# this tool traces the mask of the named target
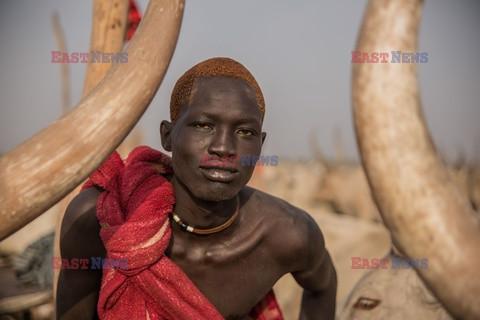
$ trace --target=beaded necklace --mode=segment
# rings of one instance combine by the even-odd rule
[[[180,227],[182,231],[200,235],[206,235],[220,232],[224,230],[230,226],[236,219],[238,217],[240,201],[239,202],[239,197],[237,194],[237,202],[236,209],[234,213],[226,222],[219,226],[212,228],[207,229],[203,229],[195,228],[187,224],[186,222],[182,221],[174,211],[172,211],[172,216],[174,220]]]

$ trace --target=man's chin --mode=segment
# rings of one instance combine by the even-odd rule
[[[194,194],[197,198],[207,201],[215,202],[226,201],[231,199],[237,195],[240,192],[241,188],[236,188],[232,189],[231,187],[226,188],[225,186],[215,186],[212,188],[210,188]]]

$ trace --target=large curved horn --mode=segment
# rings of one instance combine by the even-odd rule
[[[391,63],[389,58],[388,63],[355,63],[353,70],[353,103],[356,132],[362,159],[373,193],[386,225],[390,229],[395,246],[410,258],[428,258],[428,269],[418,271],[420,275],[451,314],[461,319],[480,319],[480,306],[478,299],[480,292],[478,249],[480,245],[480,224],[466,197],[450,179],[437,155],[422,116],[415,63]],[[387,52],[391,55],[391,51],[416,52],[416,47],[423,0],[401,0],[397,1],[371,0],[365,14],[356,49],[362,52]]]
[[[106,0],[93,0],[93,6],[92,25],[90,45],[90,52],[95,51],[106,52],[121,52],[124,43],[125,35],[128,23],[128,16],[129,0],[116,1]],[[84,87],[82,97],[86,96],[101,80],[109,70],[113,63],[96,63],[90,60],[87,66],[85,76]],[[60,246],[60,237],[62,222],[68,205],[79,192],[82,182],[66,196],[56,204],[59,209],[54,242],[54,257],[61,257]],[[62,43],[65,43],[59,20],[57,15],[55,30],[57,36],[60,50],[66,52],[66,49],[62,49]],[[54,300],[56,300],[57,286],[60,269],[53,269],[53,294]],[[62,64],[62,82],[63,88],[68,88],[64,79],[63,69],[69,64]],[[64,109],[64,114],[66,113],[68,109]],[[124,144],[123,141],[119,148]]]
[[[63,197],[92,172],[119,144],[134,126],[148,106],[157,90],[169,65],[177,41],[184,9],[184,0],[151,0],[144,17],[135,35],[126,51],[129,62],[116,64],[94,90],[87,96],[69,113],[19,146],[0,158],[0,216],[0,239],[4,238],[32,220]]]
[[[90,51],[111,52],[121,52],[124,40],[128,22],[128,15],[129,1],[125,0],[113,2],[109,0],[93,0],[93,6],[92,27],[90,40]],[[101,80],[106,74],[113,64],[109,63],[93,63],[90,61],[87,66],[82,96],[86,96]]]

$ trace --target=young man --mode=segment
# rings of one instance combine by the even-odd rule
[[[336,274],[319,228],[308,214],[282,200],[246,186],[254,170],[254,164],[248,165],[237,160],[244,156],[257,157],[267,134],[262,129],[265,107],[263,96],[255,79],[243,65],[228,58],[213,58],[194,66],[179,79],[173,91],[170,108],[171,122],[163,121],[160,129],[163,149],[173,152],[171,158],[146,147],[135,150],[125,164],[115,154],[93,175],[83,191],[71,202],[62,224],[61,251],[63,259],[88,259],[91,263],[84,269],[61,269],[57,298],[57,316],[67,319],[91,319],[97,317],[97,303],[100,317],[108,319],[172,319],[245,319],[258,316],[259,312],[270,313],[270,319],[280,319],[271,290],[277,280],[286,273],[291,273],[304,290],[300,319],[333,319],[335,311]],[[97,257],[113,259],[103,261],[103,280],[101,269],[91,269]],[[121,268],[122,262],[129,265],[126,269]]]

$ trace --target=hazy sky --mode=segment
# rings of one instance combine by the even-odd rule
[[[160,90],[139,124],[145,135],[145,144],[159,148],[158,126],[161,120],[168,118],[169,97],[175,81],[183,72],[196,63],[213,56],[227,56],[240,61],[254,74],[263,90],[267,106],[264,128],[268,134],[263,154],[277,154],[281,156],[306,157],[311,155],[308,143],[308,134],[316,127],[321,148],[329,155],[333,155],[333,133],[335,128],[341,131],[349,157],[356,157],[357,153],[353,131],[351,109],[351,55],[366,2],[362,0],[320,1],[243,0],[239,1],[213,0],[187,0],[180,36],[172,62]],[[0,152],[6,152],[55,120],[61,113],[60,65],[51,63],[51,51],[56,49],[51,23],[51,14],[57,8],[66,34],[69,52],[89,52],[92,1],[54,0],[1,0],[0,8]],[[436,143],[450,158],[454,158],[460,148],[464,148],[471,159],[474,155],[474,145],[480,143],[480,66],[478,59],[480,48],[480,1],[472,0],[468,1],[426,0],[424,9],[419,46],[419,52],[428,52],[428,63],[419,65],[422,99],[427,120]],[[72,79],[72,103],[77,104],[81,94],[86,64],[70,64]],[[148,1],[138,1],[143,12]]]

